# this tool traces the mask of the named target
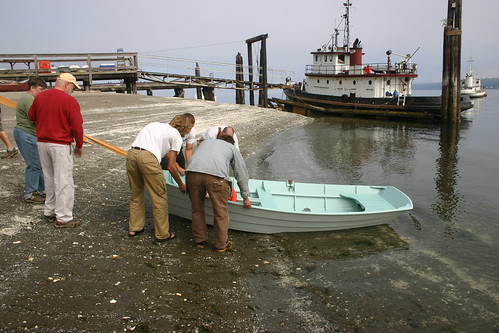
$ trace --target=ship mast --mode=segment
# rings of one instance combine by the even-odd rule
[[[338,46],[339,42],[338,37],[341,31],[343,31],[343,41],[342,50],[349,52],[350,48],[350,26],[349,28],[350,20],[350,8],[352,5],[350,0],[346,0],[343,4],[345,8],[345,13],[341,16],[342,20],[338,26],[338,27],[334,29],[334,34],[330,40],[331,44],[328,43],[329,46],[324,45],[322,50],[327,50],[327,49],[331,50],[331,48],[336,52],[339,48]],[[339,29],[339,27],[343,22],[343,29]]]
[[[352,5],[349,0],[348,0],[342,4],[345,6],[345,14],[343,15],[345,22],[344,34],[343,41],[344,45],[343,46],[347,52],[348,50],[349,52],[350,41],[349,24],[350,8]]]
[[[469,60],[466,61],[469,63],[469,75],[472,76],[473,74],[472,68],[472,64],[474,61],[472,57],[471,56]]]

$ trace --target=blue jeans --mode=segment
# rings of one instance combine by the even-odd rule
[[[18,147],[26,163],[25,176],[25,189],[24,198],[26,199],[31,197],[35,192],[39,192],[41,194],[45,193],[45,188],[43,175],[37,144],[37,137],[18,128],[14,128],[13,134]]]

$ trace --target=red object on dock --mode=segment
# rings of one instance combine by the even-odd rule
[[[44,73],[50,73],[51,66],[50,61],[46,60],[43,60],[39,61],[39,67],[41,71],[39,72]]]

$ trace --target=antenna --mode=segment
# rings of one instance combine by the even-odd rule
[[[349,22],[350,8],[352,5],[350,2],[350,0],[348,0],[342,4],[345,6],[345,13],[343,16],[345,20],[344,37],[344,45],[343,45],[348,52],[350,43],[349,36]]]
[[[472,64],[474,61],[472,57],[471,55],[469,60],[466,61],[469,63],[469,74],[471,75],[473,74],[472,69]]]

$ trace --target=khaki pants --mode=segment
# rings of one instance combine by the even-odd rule
[[[213,208],[214,219],[213,223],[216,249],[221,249],[225,248],[228,238],[229,215],[228,212],[228,199],[230,192],[230,188],[225,179],[206,174],[194,172],[187,172],[187,185],[192,207],[192,230],[194,241],[197,243],[208,240],[204,208],[204,203],[207,191],[208,192]]]
[[[58,144],[54,143],[38,142],[37,145],[45,183],[46,198],[45,202],[44,211],[44,216],[56,216],[57,221],[65,223],[73,220],[74,191],[73,172],[73,158],[71,145]]]
[[[129,149],[127,156],[126,165],[131,193],[130,208],[129,231],[139,231],[143,229],[145,225],[145,204],[144,187],[147,188],[152,203],[154,224],[155,228],[155,237],[158,239],[164,239],[169,237],[169,224],[167,195],[166,182],[164,174],[158,161],[153,154],[145,150]]]

